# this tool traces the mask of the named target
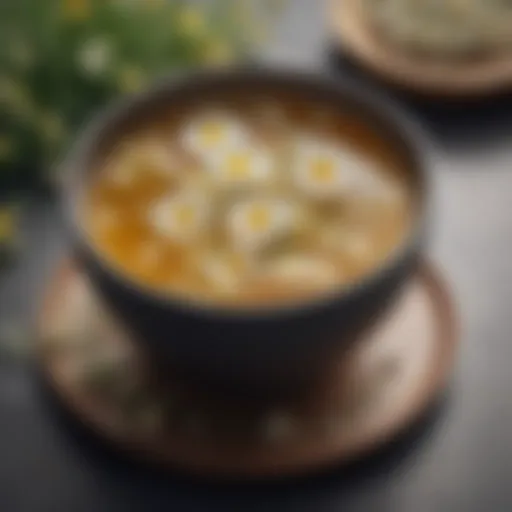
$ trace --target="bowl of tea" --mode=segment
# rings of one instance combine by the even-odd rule
[[[338,351],[353,345],[391,305],[417,264],[423,240],[426,199],[424,150],[417,127],[396,110],[357,87],[304,73],[257,69],[203,72],[164,82],[134,98],[122,102],[98,118],[79,139],[66,164],[68,174],[64,190],[65,209],[76,257],[105,304],[124,324],[135,340],[171,370],[212,383],[223,382],[237,389],[282,387],[313,376]]]

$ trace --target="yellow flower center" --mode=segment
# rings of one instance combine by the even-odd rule
[[[175,213],[175,219],[178,226],[182,228],[188,228],[193,225],[196,218],[196,213],[195,209],[192,205],[188,204],[181,204],[176,208]]]
[[[257,233],[261,233],[265,231],[269,228],[272,218],[272,217],[268,208],[262,205],[258,205],[251,208],[248,214],[247,219],[250,230]]]
[[[201,127],[200,134],[201,141],[203,146],[211,148],[221,143],[224,134],[224,130],[221,124],[214,122],[207,122]]]
[[[236,153],[229,156],[226,169],[228,178],[235,179],[242,179],[246,178],[250,175],[251,167],[251,159],[249,154],[243,153]]]
[[[311,174],[314,181],[320,183],[325,184],[334,182],[336,172],[335,165],[333,161],[325,157],[316,159],[312,164],[311,169]]]

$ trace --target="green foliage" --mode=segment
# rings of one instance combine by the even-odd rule
[[[212,0],[208,2],[194,3],[178,0],[9,0],[0,3],[0,190],[17,183],[38,180],[49,172],[53,163],[76,129],[97,109],[117,95],[134,92],[156,77],[172,70],[194,66],[224,64],[243,57],[254,46],[262,28],[267,29],[275,14],[275,1]]]

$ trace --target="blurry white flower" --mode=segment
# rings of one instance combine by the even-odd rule
[[[215,254],[201,254],[198,258],[197,265],[200,272],[208,282],[210,284],[214,287],[217,292],[229,294],[237,291],[240,284],[240,277],[237,273],[235,267],[229,259]]]
[[[263,275],[270,278],[277,283],[288,284],[293,285],[294,284],[314,289],[322,289],[336,282],[338,271],[335,265],[331,262],[318,256],[317,255],[288,255],[282,256],[266,266],[263,271]]]
[[[90,76],[97,77],[103,75],[109,67],[112,62],[114,53],[112,44],[107,38],[97,37],[88,40],[79,48],[77,56],[80,69]]]

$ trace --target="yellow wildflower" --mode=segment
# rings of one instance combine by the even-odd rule
[[[117,75],[117,82],[119,90],[125,93],[133,93],[139,91],[145,84],[147,79],[142,69],[138,67],[131,65],[124,65],[119,71]]]
[[[16,220],[16,215],[14,209],[10,206],[2,206],[0,209],[0,243],[11,242],[15,234]]]
[[[192,37],[197,37],[202,36],[205,32],[207,24],[204,9],[194,5],[189,4],[189,5],[184,6],[178,16],[178,25],[182,34]]]
[[[228,41],[218,38],[213,38],[206,41],[202,53],[203,62],[210,65],[223,65],[232,63],[235,60],[236,54],[233,47]]]
[[[90,0],[63,0],[63,9],[65,17],[72,20],[84,20],[90,17],[91,11],[91,7]]]

